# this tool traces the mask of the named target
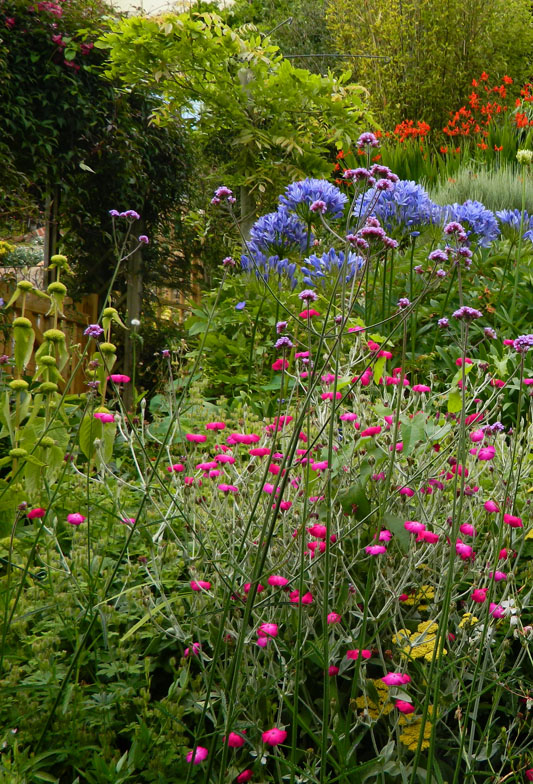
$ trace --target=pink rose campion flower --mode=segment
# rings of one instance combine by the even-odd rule
[[[269,448],[263,447],[256,447],[258,448],[253,448],[249,450],[249,452],[250,456],[254,456],[263,457],[269,455],[270,455],[271,450]]]
[[[44,518],[46,514],[46,510],[43,508],[36,508],[29,510],[27,513],[27,518],[31,520],[32,519],[40,519]]]
[[[197,746],[194,752],[192,751],[188,752],[186,758],[188,763],[199,764],[207,758],[209,753],[207,748],[201,746]]]
[[[361,431],[360,435],[362,438],[365,437],[370,437],[376,435],[377,435],[382,432],[380,431],[382,430],[381,426],[371,426]]]
[[[387,549],[384,545],[369,545],[365,547],[365,552],[370,555],[379,555],[384,553],[388,550]]]
[[[250,781],[253,776],[253,771],[250,769],[246,769],[240,773],[237,777],[236,780],[237,784],[245,784],[245,783]]]
[[[491,615],[496,619],[500,619],[505,617],[505,609],[500,605],[496,603],[491,602],[489,608],[489,614]]]
[[[278,625],[274,623],[269,623],[267,622],[260,625],[257,633],[259,637],[277,637],[278,633]]]
[[[285,742],[288,733],[284,730],[276,728],[273,728],[262,733],[262,741],[266,744],[272,746],[276,746]]]
[[[474,555],[473,548],[469,545],[463,543],[461,539],[458,539],[455,546],[457,554],[464,560],[473,559]]]
[[[79,513],[72,513],[68,515],[67,516],[67,520],[69,524],[76,526],[78,526],[86,520],[86,517]]]
[[[113,374],[109,376],[108,375],[107,380],[112,382],[116,384],[129,383],[130,381],[130,377],[126,375],[122,374]]]
[[[389,686],[403,685],[410,682],[411,680],[410,676],[406,674],[396,673],[388,673],[387,675],[381,678],[382,682]]]
[[[395,701],[395,707],[401,712],[407,715],[412,713],[415,711],[415,707],[410,703],[406,701],[400,700]]]
[[[334,624],[340,623],[342,618],[340,617],[342,616],[337,613],[333,612],[327,615],[327,622],[329,625]]]
[[[271,366],[273,371],[277,371],[286,370],[289,366],[289,362],[288,360],[283,358],[279,358],[273,362]]]
[[[340,415],[340,420],[345,421],[352,422],[358,419],[358,418],[357,414],[348,412],[345,413]]]
[[[251,584],[250,582],[243,584],[243,589],[245,594],[248,594],[251,588]],[[265,590],[265,586],[259,583],[257,587],[257,593],[260,593]]]
[[[338,667],[334,665],[330,665],[328,669],[328,673],[330,677],[335,676],[339,673],[339,667]]]
[[[199,642],[195,642],[191,645],[190,649],[188,646],[184,651],[184,657],[187,658],[190,656],[197,656],[199,653],[201,649],[201,643]]]
[[[224,422],[212,422],[210,423],[206,423],[205,426],[206,429],[211,430],[219,431],[225,429],[226,425]]]
[[[480,448],[477,453],[477,459],[483,461],[488,461],[493,459],[495,455],[495,447],[491,445],[484,447]]]
[[[227,738],[224,735],[223,741],[227,743],[228,747],[233,748],[241,748],[245,744],[246,740],[241,734],[234,732],[230,732]],[[246,734],[246,730],[243,730],[243,735]]]
[[[256,434],[248,434],[232,433],[230,437],[235,444],[243,444],[248,445],[254,443],[260,442],[260,436]]]
[[[169,466],[168,465],[166,470],[170,473],[174,473],[175,472],[177,473],[182,472],[185,470],[185,466],[180,463],[179,463]]]
[[[504,522],[513,528],[519,528],[523,527],[523,523],[521,518],[510,514],[504,514],[503,518]]]
[[[485,435],[483,430],[478,429],[470,433],[469,436],[470,440],[474,443],[477,443],[483,440]]]
[[[486,596],[488,589],[486,588],[479,588],[481,589],[476,589],[472,592],[471,597],[472,601],[480,604],[486,602]]]
[[[408,497],[413,497],[415,493],[414,490],[408,487],[402,487],[399,491],[399,495],[404,495]]]
[[[461,533],[470,536],[476,536],[477,533],[475,528],[471,524],[465,523],[461,524],[461,525],[459,529]]]
[[[439,538],[438,534],[430,531],[424,530],[417,536],[417,541],[424,541],[427,543],[434,544],[438,542]]]
[[[190,581],[190,586],[192,590],[197,592],[204,590],[206,591],[211,589],[211,582],[201,580],[197,581],[192,580],[194,581]]]
[[[370,650],[366,649],[352,649],[347,651],[346,658],[350,660],[358,660],[360,655],[362,659],[370,659],[372,654]]]
[[[495,513],[500,511],[497,503],[491,500],[487,500],[484,504],[484,509],[489,512],[491,513]]]
[[[186,438],[189,442],[196,443],[202,443],[206,441],[208,437],[204,434],[198,434],[188,433],[186,434]]]
[[[221,492],[228,493],[234,493],[234,494],[238,493],[238,487],[237,487],[233,485],[223,483],[216,486]]]
[[[404,524],[404,528],[409,532],[418,535],[422,533],[426,528],[424,524],[417,521],[406,521]]]
[[[272,575],[267,579],[268,585],[275,587],[283,587],[290,583],[288,579],[280,575]]]
[[[426,385],[421,384],[417,384],[412,386],[412,391],[414,391],[418,393],[427,393],[431,391],[431,387]]]
[[[104,424],[114,422],[114,415],[110,413],[102,412],[96,412],[92,415]]]
[[[325,539],[327,535],[327,526],[320,524],[314,524],[307,529],[310,534],[316,538]]]
[[[499,582],[507,579],[507,575],[505,572],[498,570],[494,571],[496,572],[489,572],[489,577],[491,577],[497,582]]]

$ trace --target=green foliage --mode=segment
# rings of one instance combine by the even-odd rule
[[[503,167],[499,169],[489,169],[465,166],[461,168],[448,180],[430,190],[431,198],[439,204],[443,205],[456,202],[462,203],[468,199],[477,200],[493,211],[507,209],[522,209],[522,177],[526,175],[526,194],[525,199],[526,209],[533,204],[533,179],[514,167]]]
[[[111,32],[103,36],[97,46],[108,49],[111,62],[109,74],[131,87],[141,84],[150,88],[162,98],[154,114],[154,121],[163,124],[175,122],[177,117],[193,129],[197,140],[205,148],[216,139],[227,145],[230,159],[224,166],[219,158],[217,177],[230,176],[230,184],[243,185],[259,199],[262,193],[279,190],[281,184],[304,174],[321,175],[327,170],[326,156],[329,148],[350,144],[363,123],[371,120],[364,104],[362,88],[349,83],[349,74],[318,76],[283,59],[276,46],[257,34],[239,35],[214,14],[193,15],[183,14],[179,16],[165,15],[159,19],[135,17],[115,23]]]
[[[529,79],[530,55],[533,48],[533,19],[529,0],[512,0],[504,4],[496,0],[449,0],[444,3],[439,0],[377,0],[355,5],[349,0],[329,0],[328,25],[340,51],[380,56],[382,60],[360,59],[355,77],[369,89],[374,107],[380,119],[390,127],[405,119],[422,120],[440,129],[446,123],[451,105],[461,107],[473,79],[483,71],[501,75],[508,74],[521,84]]]

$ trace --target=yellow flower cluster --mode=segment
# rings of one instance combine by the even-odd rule
[[[0,241],[0,258],[6,255],[7,255],[15,250],[15,246],[8,243],[4,241]]]
[[[421,733],[422,725],[422,718],[413,714],[407,715],[402,714],[399,719],[399,724],[403,729],[399,737],[401,742],[411,751],[416,751]],[[432,723],[429,719],[433,717],[434,713],[433,706],[428,706],[428,715],[423,732],[423,737],[421,746],[422,750],[429,748],[432,729]]]
[[[435,590],[433,586],[425,584],[420,587],[417,591],[410,594],[408,598],[402,601],[403,604],[407,606],[416,606],[418,610],[424,611],[428,609],[428,602],[435,598]]]
[[[472,626],[476,624],[480,620],[470,612],[466,612],[463,616],[461,620],[458,625],[460,629]]]
[[[365,695],[360,696],[356,698],[355,703],[358,708],[362,710],[366,710],[372,719],[377,719],[390,713],[393,709],[393,704],[389,696],[389,687],[383,683],[381,679],[370,679],[377,692],[379,700],[377,704]]]
[[[434,622],[430,620],[419,624],[416,632],[410,632],[406,629],[401,629],[393,636],[392,641],[402,649],[402,655],[409,659],[416,659],[423,658],[428,661],[432,660],[437,638],[438,625]],[[447,656],[447,650],[443,647],[442,654]]]

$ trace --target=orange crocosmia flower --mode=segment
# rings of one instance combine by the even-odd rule
[[[345,154],[343,150],[340,150],[336,156],[336,158],[337,160],[342,159],[345,157]]]
[[[373,155],[371,159],[373,162],[377,162],[377,161],[381,160],[381,154],[377,153],[379,154]]]
[[[501,146],[494,145],[494,151],[495,151],[499,152],[503,150],[503,145]]]
[[[454,153],[458,154],[459,153],[461,152],[461,148],[459,147],[458,147],[454,149]]]
[[[473,79],[472,82],[472,86],[474,87],[478,87],[478,83],[476,79]]]
[[[481,75],[480,78],[482,81],[486,81],[489,79],[489,75],[484,71]]]
[[[486,143],[482,142],[480,143],[477,144],[477,145],[480,149],[484,150],[488,149],[488,145]]]
[[[508,85],[513,83],[513,79],[510,77],[504,74],[503,79],[504,84],[508,84]]]
[[[447,154],[448,152],[448,147],[446,146],[441,146],[440,149],[441,154]]]

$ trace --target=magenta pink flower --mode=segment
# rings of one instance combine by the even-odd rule
[[[382,529],[384,530],[381,530],[378,537],[378,541],[382,541],[387,542],[391,540],[392,538],[392,532],[387,529]]]
[[[234,493],[234,494],[238,493],[238,487],[233,485],[222,483],[216,486],[221,492],[228,493]]]
[[[262,742],[271,746],[276,746],[282,743],[286,740],[287,736],[287,731],[277,728],[273,728],[262,733]]]
[[[406,521],[404,524],[404,528],[411,533],[419,535],[425,530],[425,525],[417,521]]]
[[[327,526],[320,524],[314,524],[307,529],[310,534],[316,538],[325,539],[327,535]]]
[[[371,426],[361,431],[360,436],[363,437],[370,437],[376,435],[377,435],[382,432],[380,431],[382,430],[381,426]]]
[[[243,444],[248,445],[254,443],[260,442],[260,436],[256,434],[250,434],[232,433],[230,437],[234,444]]]
[[[95,412],[93,415],[94,418],[96,418],[104,424],[109,423],[114,421],[114,415],[108,412]]]
[[[480,429],[470,432],[469,436],[470,440],[474,443],[481,442],[484,438],[484,431]]]
[[[270,455],[271,450],[269,448],[263,447],[256,447],[258,448],[253,448],[249,450],[249,454],[252,456],[264,457],[265,456]]]
[[[327,622],[329,625],[334,624],[340,623],[342,618],[338,613],[332,612],[327,615]]]
[[[327,469],[328,467],[328,460],[323,460],[325,461],[311,462],[311,469],[315,471],[322,471]]]
[[[287,359],[281,358],[279,358],[273,362],[271,366],[273,371],[278,371],[285,370],[289,367],[289,363]]]
[[[381,678],[382,682],[389,686],[403,685],[410,682],[411,680],[410,676],[406,674],[396,673],[388,673],[387,675]]]
[[[300,603],[304,605],[309,605],[313,603],[313,597],[311,593],[307,591],[300,599],[300,594],[298,590],[293,590],[295,591],[290,592],[289,597],[290,602],[294,604],[298,604]]]
[[[299,313],[299,317],[304,319],[318,317],[322,314],[314,309],[306,309]]]
[[[504,514],[503,518],[504,522],[513,528],[519,528],[523,527],[523,523],[521,518],[519,517],[508,514]]]
[[[340,419],[343,421],[347,421],[352,422],[358,419],[358,415],[354,413],[347,412],[345,413],[340,415]]]
[[[421,384],[417,384],[412,386],[412,391],[414,391],[420,393],[427,393],[431,391],[431,387],[426,385]]]
[[[459,529],[461,533],[470,536],[476,536],[477,532],[473,525],[466,523],[462,523]]]
[[[186,758],[188,762],[196,765],[200,763],[206,759],[209,753],[207,748],[201,746],[197,746],[194,752],[192,751],[188,752]]]
[[[415,495],[415,491],[412,489],[408,487],[402,487],[399,491],[399,495],[404,495],[408,497],[412,497]]]
[[[206,441],[207,440],[207,436],[203,434],[198,434],[188,433],[187,435],[186,433],[186,438],[189,442],[198,443],[202,443]]]
[[[469,545],[463,543],[461,539],[457,539],[455,549],[456,547],[456,553],[464,560],[473,559],[474,555],[473,548]]]
[[[487,500],[484,504],[484,509],[489,512],[494,513],[499,512],[499,506],[492,500]]]
[[[243,584],[243,589],[246,595],[249,591],[251,587],[251,583],[250,582]],[[257,587],[257,593],[261,593],[266,588],[261,584],[259,583]]]
[[[228,747],[233,748],[241,748],[245,744],[246,740],[243,736],[238,733],[234,732],[230,732],[227,738],[224,735],[223,741],[227,743]],[[243,730],[243,734],[246,734],[246,730]]]
[[[330,677],[335,676],[339,673],[339,667],[338,667],[334,665],[330,665],[328,669],[328,673]]]
[[[210,461],[206,462],[201,462],[195,466],[197,470],[203,470],[201,471],[207,472],[213,469],[217,468],[217,463],[214,461]]]
[[[211,582],[200,580],[198,581],[190,581],[190,588],[194,591],[210,590],[211,586]]]
[[[496,448],[492,445],[488,445],[488,446],[480,448],[477,453],[477,459],[482,461],[486,461],[494,459]]]
[[[244,784],[249,781],[253,776],[253,771],[250,769],[246,769],[240,773],[237,777],[236,780],[237,784]]]
[[[424,541],[428,543],[434,544],[438,542],[439,538],[438,534],[427,530],[423,530],[417,538],[417,541]]]
[[[235,459],[232,455],[226,454],[219,454],[215,456],[215,461],[219,463],[233,464],[235,463]]]
[[[27,518],[30,519],[40,519],[44,518],[46,514],[46,510],[43,508],[35,508],[33,509],[28,511],[27,514]]]
[[[415,707],[410,703],[406,701],[402,700],[397,700],[395,703],[395,707],[401,712],[405,714],[410,714],[415,711]]]
[[[278,633],[278,625],[274,623],[270,623],[266,622],[261,624],[257,632],[258,637],[277,637]]]
[[[72,513],[67,515],[67,520],[71,525],[78,526],[86,520],[86,517],[79,513]]]
[[[201,649],[201,643],[199,642],[195,642],[191,645],[190,649],[188,646],[184,651],[184,657],[187,658],[192,655],[193,656],[197,656]]]
[[[352,649],[347,651],[346,658],[350,660],[358,660],[360,655],[362,659],[370,659],[372,654],[371,650],[365,649]]]
[[[365,552],[370,555],[377,555],[385,553],[388,549],[383,545],[369,545],[365,547]]]
[[[116,384],[129,383],[130,381],[130,377],[126,375],[122,374],[113,374],[107,377],[107,381],[111,381]]]
[[[185,470],[185,466],[181,463],[177,463],[170,466],[167,466],[167,470],[169,473],[176,472],[182,472]]]
[[[474,590],[471,595],[471,599],[475,602],[480,604],[486,602],[486,596],[488,589],[486,588],[480,588]]]
[[[290,583],[288,579],[280,575],[271,575],[267,581],[270,586],[277,587],[283,587]]]
[[[219,431],[225,429],[226,425],[224,422],[212,422],[210,423],[206,423],[205,426],[206,429],[211,430]]]
[[[324,400],[331,400],[335,399],[339,400],[342,399],[342,393],[339,391],[334,394],[333,392],[325,392],[321,394],[321,399]]]
[[[505,615],[505,609],[500,605],[496,603],[491,602],[489,608],[489,614],[491,615],[496,619],[502,619]]]
[[[491,577],[497,582],[499,582],[507,579],[507,575],[506,573],[502,571],[497,570],[494,572],[489,572],[489,577]]]

